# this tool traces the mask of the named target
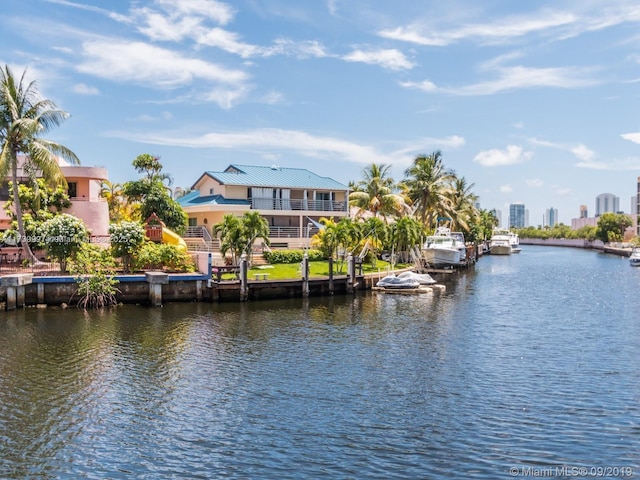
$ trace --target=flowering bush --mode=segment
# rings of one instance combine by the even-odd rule
[[[135,259],[135,264],[138,269],[159,269],[174,272],[193,272],[195,269],[192,258],[185,249],[171,244],[158,244],[151,242],[147,242],[136,252]]]
[[[67,260],[75,254],[88,239],[88,232],[84,224],[80,219],[68,214],[59,214],[48,220],[42,224],[42,229],[44,242],[48,255],[59,261],[62,271],[66,273],[66,268]]]
[[[134,252],[138,250],[145,240],[145,232],[143,226],[136,222],[129,222],[125,221],[117,224],[110,225],[109,229],[112,253],[116,257],[122,257],[125,271],[129,271],[132,263],[132,256]]]

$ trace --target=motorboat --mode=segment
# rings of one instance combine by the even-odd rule
[[[433,235],[427,237],[422,249],[422,256],[426,264],[433,267],[452,266],[460,265],[462,256],[460,245],[456,238],[451,235],[451,230],[447,227],[438,227]],[[466,258],[466,250],[463,257]]]
[[[460,263],[466,264],[467,260],[467,250],[463,232],[450,232],[450,234],[455,240],[455,245],[460,253]]]
[[[517,233],[513,232],[509,232],[508,234],[509,236],[510,242],[512,249],[512,253],[516,254],[521,252],[521,249],[519,245],[519,237]]]
[[[510,234],[509,230],[501,228],[494,228],[489,244],[489,253],[493,255],[510,255],[513,250],[509,234]]]
[[[377,282],[376,287],[380,287],[386,289],[415,289],[419,288],[421,284],[418,280],[411,278],[402,278],[398,276],[394,275],[388,275],[381,279]]]
[[[437,282],[428,274],[421,274],[409,271],[399,273],[396,278],[405,279],[409,279],[417,281],[421,285],[432,285]]]
[[[634,247],[630,255],[629,260],[631,266],[640,266],[640,247]]]

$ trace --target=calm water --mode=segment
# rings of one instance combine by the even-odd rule
[[[445,294],[408,297],[367,294],[351,297],[247,303],[242,305],[175,304],[156,309],[126,306],[108,314],[84,314],[74,309],[0,313],[0,478],[481,478],[510,478],[509,469],[592,466],[629,467],[640,476],[640,268],[629,267],[627,259],[579,250],[524,246],[521,255],[482,258],[471,273],[456,276]]]

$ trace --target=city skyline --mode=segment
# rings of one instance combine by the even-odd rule
[[[584,203],[594,210],[593,199],[604,191],[626,199],[635,193],[640,164],[640,124],[637,113],[640,54],[640,7],[632,0],[605,2],[552,1],[479,3],[466,0],[449,3],[418,2],[397,4],[334,0],[304,3],[280,0],[222,2],[217,0],[120,0],[112,3],[95,0],[4,0],[0,24],[0,65],[8,64],[18,76],[27,68],[28,80],[36,80],[43,95],[71,114],[70,120],[47,135],[76,152],[84,165],[104,166],[115,183],[138,178],[130,162],[141,153],[157,154],[177,187],[190,187],[203,170],[217,170],[233,163],[303,167],[343,183],[360,180],[362,169],[373,162],[390,164],[393,177],[398,182],[415,156],[441,150],[445,165],[472,184],[482,209],[508,211],[510,203],[525,203],[532,219],[541,219],[551,203],[558,209],[560,223],[569,224]]]

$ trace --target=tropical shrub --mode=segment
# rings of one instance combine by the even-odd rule
[[[59,214],[48,220],[42,224],[42,231],[44,239],[44,244],[48,254],[59,262],[62,272],[67,272],[67,260],[75,254],[88,239],[88,232],[84,224],[80,219],[68,214]]]
[[[272,251],[263,253],[263,257],[271,264],[288,264],[297,263],[302,262],[305,250],[274,250]],[[309,261],[317,261],[326,260],[327,258],[326,254],[319,250],[311,249],[307,251]]]
[[[147,242],[135,253],[135,263],[136,269],[145,270],[145,269],[164,270],[175,272],[192,272],[196,270],[192,258],[185,249],[171,244],[159,244],[151,242]]]
[[[83,243],[70,263],[70,271],[75,276],[78,287],[75,294],[79,296],[78,306],[82,308],[100,308],[117,304],[116,295],[119,291],[116,286],[119,282],[114,278],[116,263],[109,250],[95,244]]]
[[[110,225],[109,229],[111,245],[113,256],[122,258],[124,271],[127,272],[131,271],[133,260],[133,254],[141,247],[145,240],[145,232],[143,226],[136,222],[122,222]]]

